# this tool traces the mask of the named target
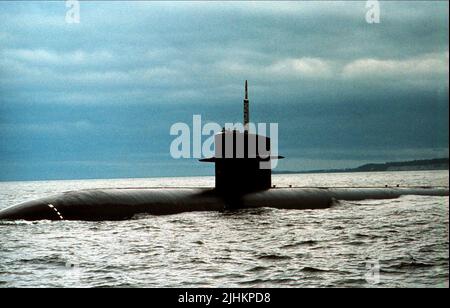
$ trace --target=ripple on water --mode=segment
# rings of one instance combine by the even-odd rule
[[[290,260],[291,258],[290,256],[277,254],[260,254],[262,255],[257,255],[257,259],[261,260],[274,261]]]
[[[344,202],[330,209],[301,211],[264,208],[217,213],[197,212],[165,216],[139,215],[128,221],[110,222],[52,222],[0,221],[0,286],[14,287],[39,286],[127,287],[142,286],[156,287],[160,286],[173,287],[200,286],[205,287],[223,286],[267,287],[294,286],[322,287],[326,286],[343,287],[374,286],[365,279],[371,264],[379,262],[380,282],[377,286],[395,287],[408,286],[444,286],[449,277],[448,252],[449,247],[448,234],[449,197],[425,197],[410,196],[391,200],[369,200],[362,202]],[[405,185],[448,185],[448,172],[388,172],[384,173],[335,174],[274,176],[274,184],[278,181],[300,186],[344,186],[348,185],[371,186],[389,182]],[[0,183],[0,207],[21,202],[25,198],[29,199],[78,188],[164,185],[164,179],[129,179],[123,180],[68,181]],[[205,185],[210,179],[199,178],[169,179],[170,185],[189,186]],[[77,264],[72,269],[68,264]]]

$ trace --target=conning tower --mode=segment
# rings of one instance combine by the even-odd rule
[[[241,194],[261,190],[265,190],[271,188],[271,159],[280,159],[284,157],[280,156],[271,156],[271,147],[270,138],[262,135],[255,134],[250,132],[248,88],[248,84],[245,80],[244,112],[243,131],[235,129],[231,130],[224,129],[219,133],[215,135],[215,157],[203,159],[199,161],[206,162],[215,162],[215,187],[218,192],[229,194]]]

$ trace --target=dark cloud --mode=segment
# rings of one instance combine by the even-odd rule
[[[234,2],[166,3],[138,2],[81,2],[81,24],[67,24],[64,19],[66,10],[64,2],[1,2],[0,7],[0,166],[4,179],[43,178],[150,176],[209,173],[212,168],[189,161],[172,160],[168,152],[171,139],[169,128],[175,122],[192,122],[192,114],[201,114],[204,120],[222,123],[241,121],[242,80],[250,79],[252,120],[263,122],[278,122],[280,126],[280,150],[290,158],[280,163],[280,168],[307,169],[340,167],[373,161],[425,158],[448,155],[448,2],[381,2],[381,24],[368,24],[365,20],[365,2]]]

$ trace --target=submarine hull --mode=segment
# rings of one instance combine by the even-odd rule
[[[406,195],[449,196],[448,187],[407,187],[403,188],[272,188],[267,190],[239,195],[228,194],[224,196],[214,189],[208,188],[146,188],[94,189],[67,192],[49,197],[26,202],[0,210],[0,220],[82,220],[87,221],[120,220],[128,219],[138,214],[165,215],[195,211],[221,211],[226,209],[268,207],[283,209],[322,209],[330,207],[338,200],[391,199]]]

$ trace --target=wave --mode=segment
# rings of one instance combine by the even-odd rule
[[[73,267],[77,266],[76,262],[71,261],[66,258],[62,257],[58,255],[51,255],[49,256],[32,258],[28,259],[21,259],[17,260],[18,262],[23,263],[27,263],[45,265],[51,265],[65,267]]]
[[[274,254],[265,254],[261,255],[258,255],[257,258],[261,260],[268,260],[272,261],[281,260],[287,260],[292,259],[292,257],[284,255]]]
[[[301,271],[311,273],[327,272],[331,272],[330,270],[324,269],[314,267],[310,267],[306,266],[308,267],[303,267],[301,270]]]

